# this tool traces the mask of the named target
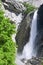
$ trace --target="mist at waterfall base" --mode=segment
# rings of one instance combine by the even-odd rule
[[[39,9],[35,11],[33,17],[31,25],[30,38],[29,40],[24,47],[22,54],[18,54],[19,59],[31,59],[32,57],[36,57],[38,52],[38,49],[40,49],[41,42],[41,38],[43,41],[43,32],[40,31],[43,31],[43,5],[42,5],[38,8]],[[40,35],[37,33],[42,33]],[[39,38],[39,39],[38,40],[38,38]],[[39,45],[39,43],[40,43],[40,44]]]

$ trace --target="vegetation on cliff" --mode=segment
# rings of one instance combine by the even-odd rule
[[[22,4],[26,7],[26,11],[25,9],[24,13],[27,14],[34,10],[35,8],[36,10],[36,8],[28,3],[27,4],[26,2]]]
[[[1,9],[0,7],[0,65],[15,65],[15,61],[16,53],[16,43],[13,42],[11,36],[14,32],[15,34],[15,30],[16,26],[13,24],[11,24],[9,19],[5,17],[4,18],[4,13]]]

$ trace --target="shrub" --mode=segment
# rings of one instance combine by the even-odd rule
[[[23,12],[26,14],[27,14],[35,9],[35,7],[31,5],[30,4],[25,2],[25,3],[22,4],[26,7],[26,11]]]
[[[1,9],[0,12],[0,65],[15,65],[15,61],[16,53],[16,43],[13,42],[11,36],[14,32],[15,34],[15,25],[10,23],[10,20],[8,18],[4,17],[4,13]]]

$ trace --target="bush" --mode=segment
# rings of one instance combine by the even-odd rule
[[[34,10],[36,8],[34,6],[30,5],[30,4],[25,2],[25,3],[22,4],[26,7],[26,11],[23,12],[26,14],[27,14]]]
[[[11,36],[14,32],[15,34],[15,25],[10,23],[10,20],[8,18],[4,17],[4,13],[1,9],[0,12],[0,65],[15,65],[15,61],[16,53],[16,43],[13,42]]]

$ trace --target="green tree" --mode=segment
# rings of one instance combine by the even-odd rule
[[[4,13],[0,8],[0,65],[15,65],[15,61],[16,53],[16,43],[13,42],[11,36],[14,32],[15,34],[15,28],[16,28],[15,24],[11,24],[9,19],[5,17],[4,18]]]

